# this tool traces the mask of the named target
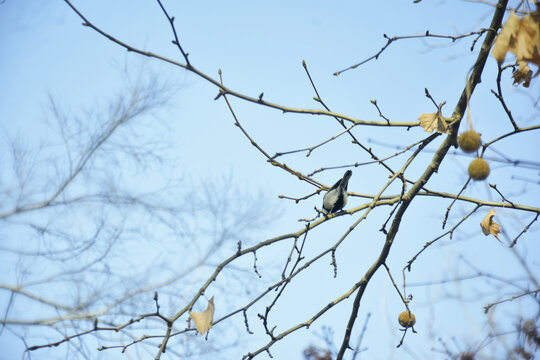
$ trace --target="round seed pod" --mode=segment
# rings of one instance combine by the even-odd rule
[[[462,133],[458,138],[459,147],[466,153],[471,153],[477,151],[481,145],[481,139],[480,134],[472,130]]]
[[[490,173],[490,169],[489,165],[484,159],[480,158],[477,158],[471,162],[468,168],[468,172],[470,177],[475,180],[483,180],[487,178]]]
[[[411,327],[415,324],[416,320],[414,315],[411,311],[411,313],[408,312],[410,311],[404,311],[399,315],[398,320],[399,324],[404,327],[406,328]]]

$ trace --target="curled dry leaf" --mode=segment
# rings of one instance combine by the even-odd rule
[[[515,84],[523,83],[523,87],[529,87],[533,72],[529,68],[528,64],[534,64],[540,67],[540,13],[537,12],[526,16],[520,19],[513,11],[507,20],[498,36],[491,53],[494,58],[498,61],[499,65],[503,63],[507,52],[513,53],[516,57],[519,67],[513,74]]]
[[[449,127],[447,123],[448,119],[441,115],[440,107],[436,113],[424,113],[420,115],[418,119],[420,120],[420,126],[422,126],[426,132],[431,133],[434,131],[441,133],[449,133]]]
[[[530,69],[527,62],[525,61],[518,61],[519,68],[518,69],[514,71],[512,76],[514,80],[513,84],[518,85],[522,83],[524,87],[529,87],[532,77],[533,72]]]
[[[500,242],[500,240],[497,235],[500,233],[500,225],[493,221],[493,217],[496,215],[493,208],[492,208],[484,218],[481,222],[480,225],[482,229],[482,231],[487,237],[490,233],[491,234],[496,237]]]
[[[519,60],[524,60],[532,63],[540,67],[540,12],[535,14],[527,15],[521,20],[517,43],[516,56]]]
[[[195,326],[199,333],[203,335],[212,327],[213,316],[214,312],[214,297],[212,297],[208,303],[207,309],[201,312],[189,312],[191,319],[193,319]]]
[[[516,12],[511,12],[506,22],[503,26],[502,29],[497,37],[496,41],[491,53],[493,57],[497,60],[499,64],[503,63],[507,52],[509,51],[513,52],[515,45],[516,40],[520,25],[521,19],[514,13]]]

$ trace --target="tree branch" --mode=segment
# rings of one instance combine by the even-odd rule
[[[347,349],[350,348],[350,338],[358,312],[361,299],[369,281],[381,265],[385,263],[400,226],[401,220],[414,197],[428,181],[435,171],[436,172],[450,147],[456,142],[456,135],[460,122],[463,117],[468,101],[476,86],[481,80],[481,75],[497,30],[500,28],[508,0],[499,0],[498,4],[492,19],[490,29],[494,30],[487,33],[470,76],[459,100],[453,112],[452,119],[454,123],[451,128],[451,134],[447,136],[439,147],[428,167],[407,193],[403,196],[402,203],[398,209],[395,216],[386,238],[385,244],[377,260],[365,274],[360,283],[361,283],[356,296],[340,350],[336,360],[342,360]]]

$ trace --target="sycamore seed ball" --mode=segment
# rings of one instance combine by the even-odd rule
[[[481,145],[481,139],[480,134],[472,130],[464,132],[458,138],[459,145],[462,150],[467,153],[471,153],[476,151]]]
[[[405,311],[401,313],[398,318],[398,321],[400,325],[406,328],[411,327],[415,324],[416,320],[414,315],[411,311],[409,318],[409,312],[407,311]]]
[[[470,177],[475,180],[483,180],[487,178],[490,173],[490,169],[488,164],[485,160],[481,158],[477,158],[471,162],[468,168],[468,172]]]

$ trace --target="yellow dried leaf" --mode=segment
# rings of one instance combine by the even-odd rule
[[[434,131],[441,133],[445,133],[449,132],[449,128],[446,121],[446,118],[442,116],[441,112],[439,111],[436,113],[424,113],[420,115],[418,119],[420,120],[420,126],[422,126],[426,132],[431,133]]]
[[[213,316],[214,312],[214,297],[212,297],[208,303],[207,309],[201,312],[189,312],[191,319],[194,321],[196,329],[203,335],[212,327]]]
[[[500,225],[496,223],[493,221],[493,217],[496,215],[493,208],[492,208],[484,218],[481,222],[480,225],[483,233],[487,236],[491,234],[496,237],[500,242],[498,235],[500,232]]]
[[[521,84],[525,87],[529,87],[533,72],[529,69],[529,64],[534,64],[540,67],[540,16],[537,12],[526,16],[521,19],[512,11],[507,21],[498,36],[491,53],[500,65],[503,62],[507,52],[512,52],[516,57],[519,68],[513,74],[514,84]]]
[[[514,80],[513,84],[518,85],[522,83],[524,87],[529,87],[532,77],[533,72],[530,69],[526,61],[518,61],[519,68],[518,69],[514,71],[512,76]]]
[[[531,15],[529,15],[521,19],[519,31],[517,35],[516,49],[515,54],[518,60],[524,60],[540,66],[540,23],[538,18]]]
[[[509,50],[514,46],[516,40],[520,25],[521,20],[519,18],[513,11],[503,26],[497,38],[491,54],[498,62],[500,64],[503,62],[507,52],[513,50]]]

